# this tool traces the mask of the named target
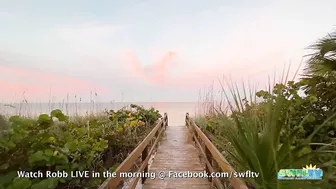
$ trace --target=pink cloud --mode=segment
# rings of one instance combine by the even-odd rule
[[[50,87],[53,96],[64,96],[68,93],[73,94],[89,93],[91,89],[92,90],[98,91],[101,93],[107,92],[105,87],[88,81],[82,80],[67,76],[64,76],[37,70],[31,70],[19,68],[0,66],[0,71],[1,75],[0,80],[0,85],[1,91],[6,91],[0,95],[2,99],[10,99],[15,94],[22,94],[25,90],[28,98],[39,99],[49,97]]]
[[[156,85],[164,85],[168,83],[166,83],[167,75],[167,70],[168,68],[171,64],[172,60],[176,57],[176,53],[175,53],[171,51],[166,52],[162,58],[158,61],[155,62],[149,66],[143,68],[140,62],[140,61],[135,54],[131,51],[127,51],[124,55],[123,60],[127,65],[126,65],[128,73],[131,77],[133,77],[141,79],[149,83]]]
[[[189,89],[194,89],[198,87],[202,86],[203,83],[208,83],[211,78],[213,78],[214,69],[209,68],[205,69],[194,69],[194,67],[187,67],[187,70],[177,70],[179,69],[176,65],[172,64],[176,58],[178,54],[177,52],[169,51],[165,52],[163,56],[157,61],[148,66],[142,66],[140,61],[135,54],[131,51],[126,51],[123,61],[127,66],[127,72],[129,76],[143,81],[156,86],[161,86],[169,88],[172,87],[176,89],[182,89],[180,88]],[[180,72],[180,75],[175,76],[169,75],[168,71],[176,72]]]
[[[242,79],[246,80],[251,78],[254,83],[263,76],[265,85],[268,81],[268,76],[274,74],[275,70],[278,76],[282,72],[286,61],[285,57],[288,56],[287,52],[280,49],[278,50],[266,52],[261,56],[256,56],[252,57],[246,56],[233,57],[217,56],[221,63],[216,65],[206,64],[202,67],[198,66],[181,62],[177,64],[185,64],[184,69],[172,63],[178,53],[176,52],[167,51],[159,61],[153,63],[148,67],[156,74],[152,75],[146,74],[146,67],[143,67],[137,56],[132,51],[128,51],[125,55],[124,63],[129,66],[128,71],[129,76],[157,86],[162,86],[171,88],[191,90],[198,89],[210,84],[214,80],[216,82],[224,76],[231,79],[235,82],[241,83]],[[290,71],[295,72],[297,68],[295,65],[299,63],[297,58]],[[173,76],[168,73],[170,70],[174,72],[180,73],[174,76]],[[209,59],[208,62],[214,61]]]

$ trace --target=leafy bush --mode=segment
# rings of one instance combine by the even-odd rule
[[[159,112],[159,111],[152,108],[148,110],[145,109],[141,106],[136,105],[134,104],[130,104],[131,110],[127,110],[126,108],[123,108],[115,112],[114,110],[110,110],[108,113],[110,116],[110,120],[113,120],[119,122],[125,123],[128,121],[132,121],[131,125],[134,126],[140,123],[134,122],[133,122],[135,119],[141,122],[148,123],[151,125],[155,123],[158,119],[162,117]]]
[[[10,125],[8,129],[1,131],[0,142],[0,188],[18,189],[25,188],[37,189],[70,188],[96,187],[102,183],[104,178],[67,178],[18,178],[17,171],[39,171],[43,172],[48,171],[64,171],[70,174],[71,171],[93,171],[100,172],[108,170],[113,170],[118,164],[122,162],[129,152],[133,150],[140,141],[146,136],[160,116],[158,112],[153,109],[147,110],[137,106],[138,107],[135,111],[129,112],[124,109],[106,115],[98,119],[94,118],[88,119],[85,124],[80,124],[80,122],[70,121],[68,116],[64,115],[60,110],[54,110],[49,114],[42,114],[36,119],[30,119],[17,116],[12,116],[6,125]]]
[[[279,83],[274,86],[272,91],[260,91],[250,97],[249,101],[245,98],[240,100],[240,95],[231,90],[234,100],[230,107],[233,115],[226,115],[212,116],[207,122],[198,122],[209,137],[216,143],[219,148],[230,154],[226,156],[237,170],[252,170],[257,171],[262,175],[258,179],[248,180],[255,188],[333,188],[336,184],[335,176],[336,172],[336,138],[336,58],[336,31],[310,46],[315,51],[307,62],[304,77],[298,82],[290,81],[286,83]],[[275,174],[282,168],[300,168],[307,164],[315,164],[324,171],[323,180],[314,182],[310,181],[304,182],[278,181]],[[255,101],[256,97],[262,97],[261,101]],[[228,141],[223,143],[219,141]]]
[[[4,130],[8,128],[7,122],[4,116],[0,114],[0,131]]]
[[[229,102],[232,114],[207,115],[208,119],[199,119],[198,123],[231,163],[238,171],[253,170],[259,172],[261,176],[256,179],[246,179],[256,188],[333,188],[336,184],[335,176],[336,172],[336,133],[336,61],[335,57],[336,41],[336,31],[334,33],[321,40],[311,47],[315,50],[307,64],[306,73],[300,81],[275,84],[272,91],[259,91],[248,100],[246,97],[242,99],[239,94],[232,90],[233,103]],[[280,168],[299,168],[308,164],[315,164],[324,171],[323,180],[319,181],[293,182],[289,181],[278,181],[276,175]],[[257,97],[262,99],[256,102]],[[217,112],[212,110],[208,112]]]
[[[333,136],[329,136],[330,132],[335,131],[335,114],[331,115],[329,111],[320,109],[314,104],[318,103],[318,99],[312,95],[303,97],[297,94],[300,89],[301,83],[288,82],[288,85],[280,84],[276,84],[273,91],[259,91],[256,95],[263,98],[261,102],[242,100],[238,99],[239,94],[232,94],[236,103],[230,105],[232,113],[231,115],[220,114],[211,116],[207,121],[198,119],[198,123],[209,137],[217,146],[232,165],[239,171],[252,170],[260,173],[260,177],[256,179],[246,179],[250,184],[256,188],[301,188],[330,188],[334,185],[335,163],[336,154],[335,143],[332,139]],[[282,181],[278,181],[276,176],[279,169],[286,168],[300,168],[307,164],[315,164],[325,171],[323,180],[314,182],[310,181],[304,182]],[[319,148],[315,147],[318,141]]]
[[[298,132],[295,137],[294,144],[298,140],[302,140],[306,138],[311,134],[312,134],[317,126],[323,124],[328,117],[332,116],[333,112],[329,109],[324,106],[319,97],[314,95],[315,94],[306,93],[305,96],[298,94],[300,90],[305,85],[304,81],[296,82],[290,81],[287,85],[281,84],[276,84],[272,93],[264,91],[260,91],[256,94],[258,97],[262,97],[264,101],[260,103],[251,105],[259,108],[260,112],[265,112],[265,105],[270,98],[273,102],[280,96],[284,97],[284,104],[282,110],[283,114],[290,117],[290,121],[287,129],[282,131],[281,135],[284,136],[288,135],[291,130],[300,127]],[[319,143],[330,143],[335,136],[336,124],[336,120],[333,119],[324,124],[327,125],[313,137],[312,142]],[[305,117],[307,118],[302,122]],[[249,109],[245,111],[251,111]]]

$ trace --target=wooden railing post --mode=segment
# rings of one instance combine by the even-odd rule
[[[142,161],[143,163],[146,159],[148,155],[148,144],[143,151],[142,154]],[[144,169],[144,173],[147,173],[148,171],[148,162]],[[146,177],[142,177],[142,183],[143,185],[146,179]]]
[[[117,175],[117,177],[113,178],[107,178],[99,187],[99,189],[114,189],[119,188],[120,185],[122,187],[123,183],[126,178],[121,178],[123,177],[118,176],[121,172],[127,172],[131,170],[131,169],[139,158],[141,156],[142,163],[140,167],[137,171],[138,172],[143,172],[148,173],[148,162],[155,149],[153,148],[158,145],[160,137],[165,132],[163,128],[163,121],[162,119],[157,122],[155,127],[153,129],[145,138],[131,153],[116,169],[115,172]],[[135,189],[140,177],[133,178],[130,184],[129,189]],[[151,142],[155,137],[155,141],[153,145],[150,144]],[[142,181],[143,185],[146,179],[142,177]]]
[[[212,155],[210,151],[209,150],[205,144],[204,148],[205,146],[205,152],[206,158],[211,164],[212,162]],[[206,166],[206,171],[208,174],[210,176],[211,174],[210,170],[208,166]],[[209,182],[212,182],[212,178],[210,177],[209,176],[208,178]]]
[[[189,127],[188,122],[188,112],[185,117],[185,124],[188,128]]]
[[[168,125],[168,117],[167,113],[164,113],[164,117],[165,121],[164,123],[165,123],[164,127],[165,125],[165,130]]]
[[[234,172],[234,170],[224,157],[213,144],[212,142],[202,131],[196,124],[193,119],[190,118],[188,112],[186,115],[186,125],[189,129],[192,135],[193,141],[200,151],[203,158],[204,158],[206,165],[205,171],[209,174],[211,174],[218,171],[223,172]],[[226,178],[225,180],[217,178],[208,178],[212,185],[215,185],[215,188],[224,189],[224,184],[223,186],[222,180],[231,184],[233,188],[238,189],[248,189],[243,179],[232,177],[234,178],[227,180]]]
[[[212,155],[212,161],[210,162],[213,168],[214,172],[222,172],[218,169],[218,165],[216,161],[213,157]],[[211,183],[213,186],[217,184],[215,182],[212,178],[212,183]],[[219,180],[221,182],[222,182],[220,178]]]
[[[155,144],[155,140],[159,137],[159,132],[163,127],[164,129],[164,119],[162,119],[162,122],[159,129],[155,134],[153,138],[154,142],[153,144],[156,146],[153,146],[154,151],[153,152],[155,153],[157,149],[158,145],[159,147],[159,142]]]
[[[189,113],[186,113],[185,123],[189,130],[190,132],[191,130],[191,139],[194,145],[195,145],[195,141],[194,134],[197,138],[197,133],[195,133],[193,127],[190,123],[190,120]]]

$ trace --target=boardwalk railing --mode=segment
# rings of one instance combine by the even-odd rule
[[[204,160],[206,164],[206,171],[209,175],[214,172],[218,171],[223,172],[231,173],[236,171],[230,166],[230,165],[224,157],[217,149],[207,137],[195,123],[194,120],[190,118],[189,113],[187,113],[186,116],[186,125],[189,129],[192,135],[192,139],[196,144],[196,145],[199,149]],[[234,189],[247,189],[245,182],[237,178],[231,178],[228,182],[232,185]],[[215,187],[219,189],[223,189],[224,187],[224,182],[218,178],[209,178],[209,180]]]
[[[98,189],[111,189],[122,188],[122,181],[127,178],[120,178],[120,173],[129,172],[141,155],[142,162],[141,166],[136,172],[142,173],[144,172],[148,172],[148,162],[151,156],[155,150],[161,136],[165,130],[168,124],[168,117],[165,112],[164,116],[157,124],[154,128],[146,137],[132,152],[117,168],[115,171],[117,177],[107,179]],[[139,181],[139,177],[135,177],[131,182],[128,188],[130,189],[134,189]],[[142,178],[142,183],[144,183],[146,178]],[[150,143],[155,140],[151,146]]]

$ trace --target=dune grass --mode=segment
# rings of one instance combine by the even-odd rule
[[[302,131],[304,122],[311,117],[308,112],[294,128],[291,123],[296,115],[292,115],[287,111],[289,99],[286,96],[277,94],[277,87],[289,84],[286,80],[282,84],[278,83],[273,89],[270,84],[267,90],[270,96],[261,100],[258,98],[259,94],[251,88],[246,89],[243,84],[242,93],[238,91],[238,85],[224,81],[220,81],[224,97],[220,101],[216,103],[213,92],[215,90],[210,90],[202,103],[205,113],[196,117],[196,122],[224,155],[236,170],[241,171],[252,170],[260,173],[260,177],[256,179],[245,179],[255,188],[267,188],[271,189],[290,188],[331,188],[335,183],[335,164],[336,154],[335,141],[328,143],[319,143],[320,148],[312,150],[311,146],[317,144],[312,142],[313,137],[323,129],[325,129],[332,120],[335,120],[336,113],[324,120],[322,124],[315,126],[313,131],[307,136],[303,137],[298,141],[298,137]],[[310,164],[315,164],[324,170],[323,181],[287,181],[277,180],[277,173],[280,169],[293,168],[300,168]],[[223,86],[224,82],[228,83],[231,86],[227,92]],[[327,157],[325,161],[315,161],[320,157]],[[223,108],[224,100],[228,106]]]

